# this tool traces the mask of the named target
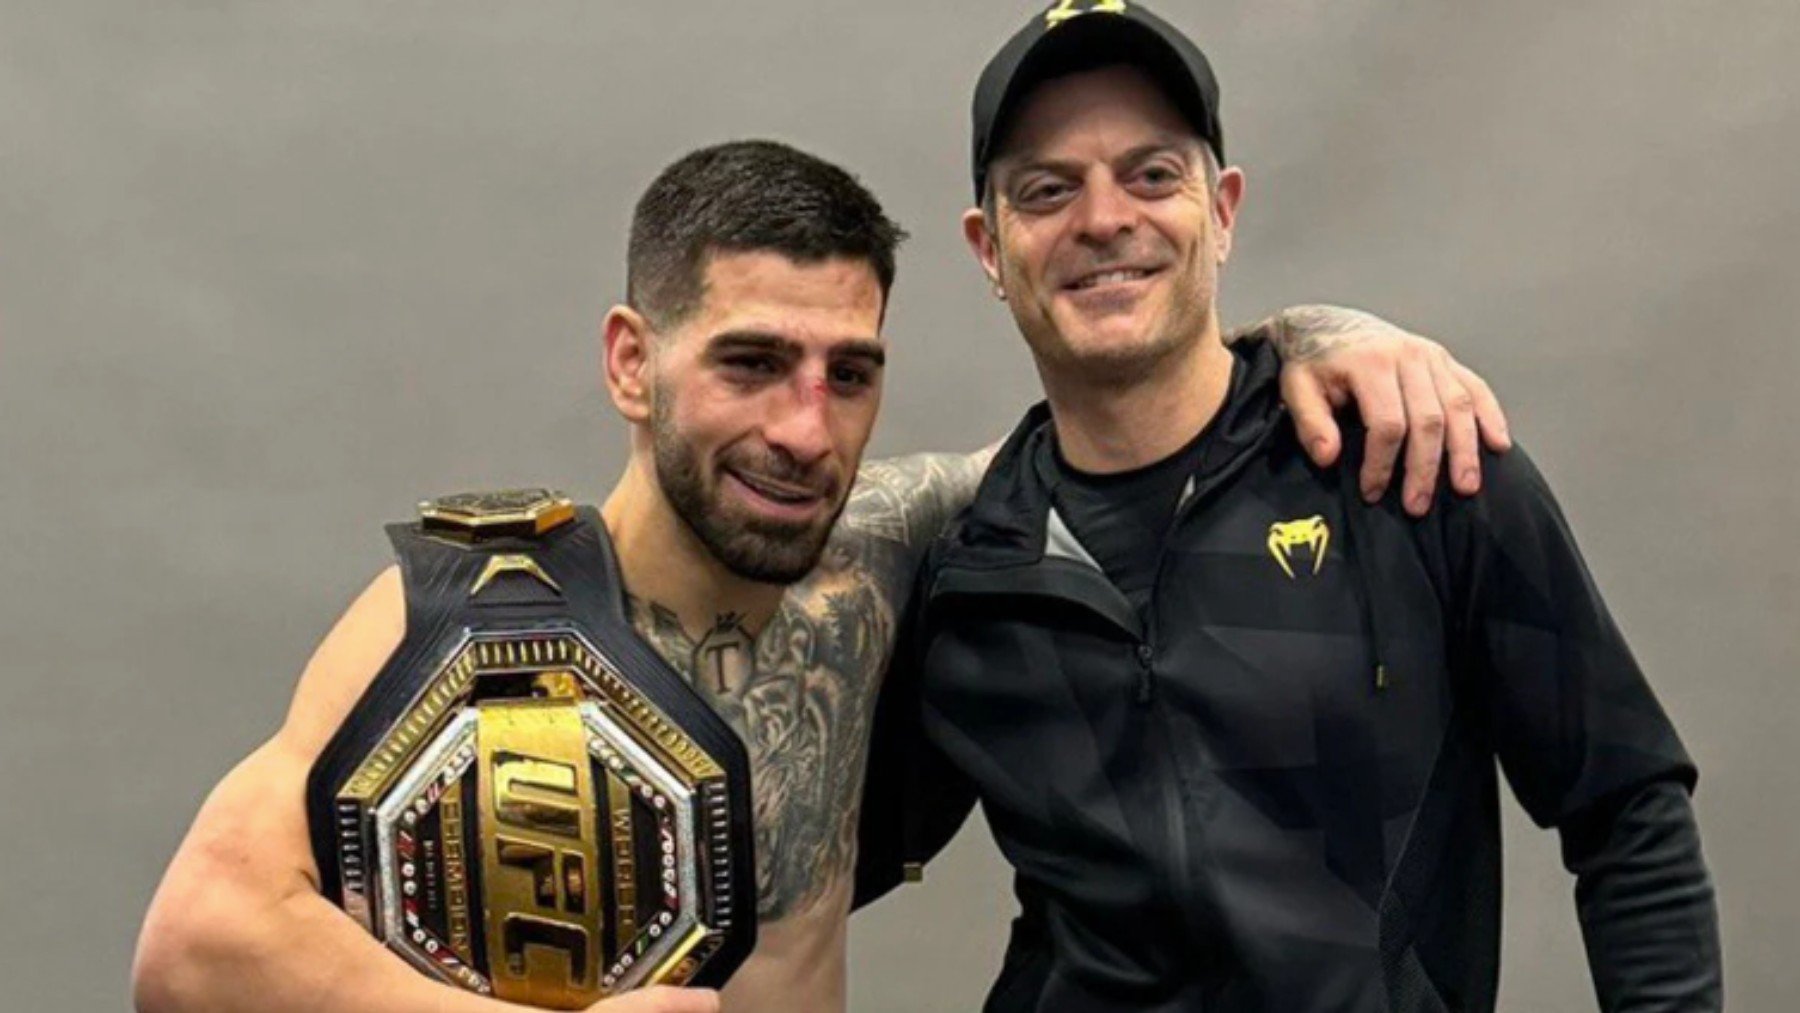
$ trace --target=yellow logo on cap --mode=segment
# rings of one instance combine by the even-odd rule
[[[1103,13],[1120,14],[1126,11],[1126,0],[1068,0],[1061,0],[1058,4],[1046,13],[1045,18],[1048,27],[1053,28],[1072,18],[1088,13]]]

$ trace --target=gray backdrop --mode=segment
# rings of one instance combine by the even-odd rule
[[[421,494],[513,483],[554,482],[591,501],[611,487],[625,443],[597,382],[597,321],[620,287],[629,204],[660,166],[692,146],[757,134],[790,140],[855,168],[913,230],[890,320],[891,386],[875,452],[974,447],[1001,433],[1035,394],[1027,358],[961,246],[968,90],[981,63],[1030,8],[1017,2],[627,4],[616,0],[315,0],[305,3],[0,1],[0,641],[7,661],[0,682],[0,1010],[77,1011],[123,1009],[130,947],[152,888],[206,788],[274,727],[309,648],[387,553],[378,522],[404,516]],[[1704,771],[1698,803],[1722,904],[1735,1009],[1791,1009],[1800,979],[1793,745],[1800,565],[1795,342],[1800,215],[1790,194],[1800,96],[1792,66],[1800,19],[1790,2],[1242,0],[1159,5],[1210,50],[1224,82],[1228,149],[1251,177],[1225,300],[1231,321],[1304,299],[1355,302],[1442,338],[1491,378],[1573,519],[1600,583]],[[995,965],[1011,900],[984,828],[972,826],[928,880],[855,920],[852,993],[855,1010],[970,1010]],[[1513,810],[1502,1004],[1511,1011],[1593,1007],[1556,843]]]

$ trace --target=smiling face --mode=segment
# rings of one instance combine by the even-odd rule
[[[644,373],[648,394],[646,427],[657,482],[672,508],[712,554],[731,571],[749,580],[780,584],[796,582],[812,569],[846,500],[879,407],[885,350],[879,335],[884,300],[877,275],[866,261],[846,257],[801,264],[778,253],[715,253],[707,259],[701,306],[669,330],[652,336]]]
[[[1003,153],[988,174],[995,192],[991,219],[975,208],[964,215],[965,234],[991,279],[1002,292],[1042,371],[1057,375],[1078,374],[1089,382],[1134,381],[1217,327],[1214,306],[1219,267],[1227,257],[1242,175],[1229,168],[1209,187],[1204,144],[1172,104],[1141,72],[1122,65],[1057,78],[1040,85],[1020,107]]]

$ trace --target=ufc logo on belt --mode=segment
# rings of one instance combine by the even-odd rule
[[[484,702],[478,738],[481,760],[480,799],[491,818],[482,822],[483,872],[486,879],[488,949],[494,956],[490,973],[499,997],[548,1004],[594,988],[601,929],[600,907],[594,888],[597,861],[594,779],[579,711],[570,701],[516,702]]]

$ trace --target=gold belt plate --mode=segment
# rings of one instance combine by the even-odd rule
[[[345,906],[399,954],[440,979],[497,998],[549,1008],[574,1010],[635,986],[686,983],[719,946],[736,913],[736,873],[725,860],[725,772],[574,630],[472,636],[429,680],[405,714],[368,753],[337,795],[342,845]]]

